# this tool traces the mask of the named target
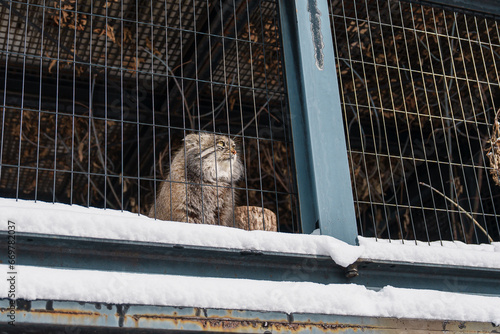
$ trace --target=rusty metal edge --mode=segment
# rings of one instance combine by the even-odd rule
[[[67,301],[38,300],[34,301],[18,300],[15,311],[15,325],[19,328],[62,328],[68,332],[74,332],[79,328],[105,329],[110,328],[132,329],[151,330],[163,329],[172,332],[200,332],[221,333],[225,332],[240,333],[317,333],[350,332],[399,333],[403,331],[409,333],[415,332],[480,333],[500,333],[500,327],[490,323],[384,318],[319,314],[290,314],[278,312],[213,309],[204,309],[192,307],[184,308],[165,306],[108,304]],[[0,313],[5,320],[10,312],[8,299],[0,299]],[[9,329],[8,323],[1,323],[0,330]]]

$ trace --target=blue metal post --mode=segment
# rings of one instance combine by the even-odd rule
[[[329,16],[327,0],[279,0],[286,74],[294,145],[302,226],[304,233],[311,233],[318,221],[322,234],[333,236],[350,244],[356,244],[357,232],[342,116]]]

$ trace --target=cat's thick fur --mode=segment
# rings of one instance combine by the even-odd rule
[[[233,218],[236,196],[234,189],[235,183],[243,176],[244,168],[233,140],[226,136],[204,133],[199,134],[189,134],[184,139],[184,145],[175,153],[170,166],[169,178],[162,184],[158,193],[155,205],[150,209],[149,216],[157,219],[217,225],[233,226]]]

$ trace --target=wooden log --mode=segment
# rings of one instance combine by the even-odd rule
[[[272,231],[277,232],[277,218],[275,213],[268,209],[260,207],[254,206],[237,206],[234,212],[236,225],[234,227],[247,230],[259,230]]]

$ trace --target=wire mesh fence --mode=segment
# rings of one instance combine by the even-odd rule
[[[178,184],[182,186],[179,194],[168,198],[170,218],[176,220],[295,232],[299,231],[298,212],[292,144],[284,85],[277,6],[274,0],[188,0],[140,1],[40,0],[12,1],[0,0],[0,81],[1,97],[0,196],[124,210],[155,216],[165,199],[159,197],[162,189]],[[200,201],[200,221],[191,218],[191,206]],[[183,204],[186,215],[174,216],[175,205]],[[182,166],[172,166],[176,154],[183,157]],[[183,176],[174,178],[173,168],[178,168]],[[204,171],[199,175],[190,175],[197,169]],[[241,174],[234,174],[241,162]]]
[[[466,13],[453,9],[393,0],[329,0],[331,21],[340,87],[358,229],[361,235],[382,238],[432,241],[439,240],[455,240],[471,243],[500,241],[500,206],[498,174],[498,111],[500,107],[500,78],[498,70],[500,63],[500,32],[497,20],[472,13]]]

